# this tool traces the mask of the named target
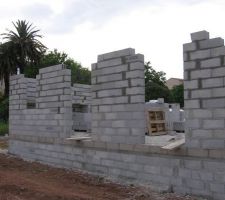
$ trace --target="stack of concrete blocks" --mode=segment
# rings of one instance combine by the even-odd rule
[[[91,132],[91,85],[79,84],[73,84],[72,91],[72,98],[73,110],[73,114],[72,119],[73,117],[73,130]],[[80,107],[79,111],[76,111],[76,106]]]
[[[225,53],[224,40],[220,38],[216,38],[210,39],[208,31],[199,31],[201,32],[192,33],[191,36],[192,42],[183,45],[184,53],[184,81],[186,124],[186,145],[190,148],[213,149],[224,149],[225,147],[225,95],[225,69],[224,64]]]
[[[28,96],[32,96],[33,95],[28,95],[29,91],[28,93],[28,79],[24,77],[23,73],[22,75],[18,75],[12,76],[10,78],[10,87],[9,106],[9,131],[11,134],[11,136],[16,135],[18,134],[22,136],[25,135],[29,135],[29,130],[28,125],[26,121],[26,116],[24,115],[24,111],[27,107],[28,100]]]
[[[144,113],[145,95],[144,70],[144,56],[140,54],[136,54],[134,49],[130,48],[105,54],[103,54],[98,56],[98,62],[92,65],[92,136],[93,140],[98,141],[116,143],[139,144],[144,143],[145,127],[145,117]]]
[[[71,84],[71,73],[69,69],[64,69],[63,65],[57,65],[51,67],[40,69],[36,79],[37,88],[34,87],[35,81],[30,79],[24,78],[24,75],[16,75],[11,77],[10,92],[10,123],[10,135],[13,139],[14,134],[19,134],[20,137],[32,139],[36,142],[39,139],[51,141],[56,141],[61,138],[70,137],[72,129],[72,107]],[[36,105],[34,109],[27,109],[27,104],[30,96],[34,97],[35,89],[36,91]]]

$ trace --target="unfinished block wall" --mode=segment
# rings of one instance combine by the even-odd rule
[[[187,147],[191,148],[214,149],[225,149],[225,70],[225,66],[224,59],[225,53],[224,40],[221,38],[216,38],[210,39],[208,31],[199,31],[201,32],[192,33],[191,36],[192,42],[183,45],[184,55],[184,87],[186,122],[186,143]]]
[[[71,72],[62,65],[57,65],[55,66],[47,67],[39,70],[39,74],[36,80],[27,78],[24,78],[24,75],[16,75],[11,77],[10,82],[10,101],[9,105],[10,113],[10,136],[14,138],[15,134],[25,138],[30,138],[37,142],[39,136],[42,140],[55,141],[61,138],[65,138],[71,136],[72,126],[72,107],[71,84]],[[28,109],[27,104],[31,99],[35,104],[35,108]],[[34,97],[34,96],[36,96],[36,101]]]
[[[93,140],[106,142],[119,143],[139,144],[144,143],[145,130],[144,109],[145,98],[144,69],[144,56],[140,54],[136,54],[134,49],[130,48],[105,54],[103,54],[98,56],[98,62],[92,65],[92,136]]]

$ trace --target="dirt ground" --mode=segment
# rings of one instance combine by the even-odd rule
[[[105,179],[76,171],[72,171],[50,167],[48,166],[33,162],[27,162],[9,155],[3,154],[0,153],[0,200],[197,200],[198,198],[191,197],[189,196],[183,197],[173,194],[161,194],[153,192],[148,189],[129,186],[125,186],[107,181]],[[1,142],[1,147],[7,146]]]

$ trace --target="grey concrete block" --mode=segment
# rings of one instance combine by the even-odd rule
[[[199,80],[192,80],[190,81],[184,81],[184,87],[185,91],[187,89],[198,89],[199,88],[198,81]]]
[[[203,128],[206,129],[217,129],[224,128],[224,124],[225,126],[224,121],[224,120],[211,119],[209,120],[203,120]]]
[[[194,52],[190,52],[190,58],[191,60],[202,59],[210,58],[211,56],[211,52],[208,48],[207,50],[199,50]]]
[[[44,68],[39,69],[39,73],[41,74],[50,72],[55,71],[61,70],[65,68],[64,67],[62,64],[58,64],[60,65],[56,65]]]
[[[136,95],[143,94],[144,95],[145,94],[145,90],[144,87],[133,87],[129,88],[126,88],[126,94],[129,95]]]
[[[98,62],[97,66],[98,68],[98,69],[106,67],[110,67],[120,65],[122,64],[122,59],[120,58],[117,58],[109,60]]]
[[[144,78],[144,71],[142,70],[136,70],[132,71],[126,72],[126,79],[132,78],[130,79],[137,78]]]
[[[211,56],[213,57],[224,56],[225,54],[225,47],[223,46],[221,47],[211,49]]]
[[[209,39],[209,32],[208,32],[204,30],[202,31],[191,33],[191,40],[194,41],[205,40]]]
[[[118,81],[122,80],[122,72],[121,74],[117,74],[107,75],[97,77],[97,84],[107,82],[114,81]],[[92,84],[94,84],[93,82]]]
[[[196,43],[185,43],[187,44],[183,44],[183,50],[184,52],[197,50],[197,47]]]
[[[190,61],[188,62],[184,62],[184,70],[195,69],[196,67],[196,62],[194,61]]]
[[[218,77],[225,76],[225,67],[222,67],[218,68],[212,69],[212,77]]]
[[[98,62],[103,60],[107,60],[109,59],[121,57],[130,55],[134,55],[135,53],[135,49],[129,48],[121,50],[120,50],[104,54],[99,55],[98,58]]]
[[[225,95],[224,96],[225,92],[224,94],[225,90],[225,88],[213,88],[212,91],[212,96],[215,97],[224,97]]]
[[[140,54],[134,54],[136,55],[127,56],[125,57],[126,63],[132,63],[139,62],[144,63],[144,55]]]
[[[211,78],[209,79],[204,79],[200,82],[202,82],[202,87],[205,88],[209,88],[220,87],[224,85],[224,79],[222,78]]]
[[[200,41],[199,43],[200,49],[205,49],[219,47],[224,46],[224,40],[222,38],[218,37],[218,38],[209,39],[209,40]]]
[[[130,63],[130,70],[144,70],[144,64],[141,62],[132,62],[134,63]]]
[[[208,59],[200,62],[201,69],[202,68],[210,68],[217,67],[221,65],[221,61],[220,58],[211,58],[213,59]]]
[[[211,139],[207,140],[203,140],[202,143],[202,148],[205,149],[224,149],[225,145],[224,146],[224,141],[220,139]]]
[[[195,90],[191,91],[191,97],[195,99],[198,98],[196,99],[203,98],[209,98],[213,96],[212,92],[213,93],[214,92],[210,89],[207,89],[203,90]]]
[[[202,100],[202,104],[203,108],[208,108],[206,109],[211,108],[218,108],[225,107],[225,102],[224,98],[216,98],[212,99],[204,99]]]
[[[210,69],[206,69],[204,70],[197,70],[191,71],[191,79],[206,78],[210,78],[212,73],[212,70]]]
[[[121,96],[122,94],[122,90],[120,89],[112,89],[110,90],[102,90],[97,92],[97,95],[99,98],[104,97],[108,97]]]

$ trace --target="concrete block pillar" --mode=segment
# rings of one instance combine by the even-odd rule
[[[27,81],[23,74],[19,75],[15,75],[10,77],[10,87],[9,104],[9,111],[18,110],[26,109],[27,105]]]
[[[52,67],[43,68],[39,70],[39,75],[37,75],[37,103],[36,107],[43,113],[47,112],[49,117],[49,124],[53,126],[58,127],[58,131],[55,132],[55,137],[62,138],[70,137],[72,129],[72,107],[71,84],[71,70],[65,69],[63,65],[59,65],[51,66]]]
[[[93,140],[115,143],[140,144],[144,143],[145,131],[145,117],[144,113],[145,95],[144,68],[144,56],[140,54],[136,54],[134,49],[129,48],[122,50],[104,54],[98,56],[98,62],[92,65],[92,136]]]
[[[225,72],[225,53],[224,40],[221,38],[216,38],[210,39],[208,31],[199,31],[201,32],[192,33],[191,36],[192,42],[183,45],[184,55],[184,92],[185,102],[186,124],[186,143],[187,147],[191,148],[214,149],[224,149],[225,145]]]

